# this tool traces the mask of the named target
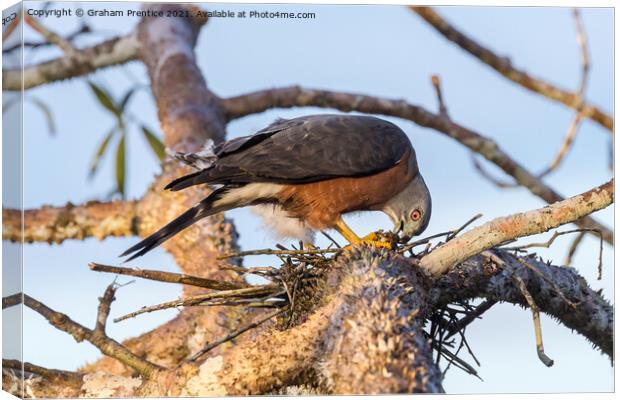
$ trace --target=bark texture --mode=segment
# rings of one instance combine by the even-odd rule
[[[432,273],[438,275],[442,274],[453,266],[478,253],[514,239],[546,232],[561,225],[574,221],[610,205],[614,199],[614,179],[605,184],[576,196],[540,209],[498,218],[489,222],[458,237],[435,250],[420,261],[421,266]]]
[[[31,242],[45,242],[59,244],[68,239],[83,239],[87,237],[94,237],[101,240],[109,236],[129,236],[137,234],[137,201],[115,201],[106,203],[94,201],[78,206],[69,203],[62,207],[51,207],[47,206],[37,209],[23,211],[23,232],[22,228],[22,214],[21,210],[3,208],[3,240]]]

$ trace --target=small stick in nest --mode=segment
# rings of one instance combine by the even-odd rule
[[[269,297],[276,295],[279,291],[279,286],[272,284],[260,285],[251,287],[233,290],[228,290],[188,297],[151,306],[145,307],[141,309],[114,319],[114,322],[119,322],[134,317],[138,315],[155,311],[183,306],[214,305],[218,304],[210,304],[208,300],[216,300],[221,301],[225,299],[231,302],[240,298],[253,298],[258,296]]]
[[[334,249],[328,248],[326,249],[314,249],[292,250],[282,250],[264,249],[244,251],[241,252],[225,254],[216,258],[219,260],[230,258],[244,257],[250,255],[302,255],[317,254],[336,253],[341,251],[341,249]]]
[[[214,280],[190,275],[173,273],[155,270],[130,268],[105,265],[92,262],[88,264],[90,269],[94,271],[106,272],[137,277],[163,282],[178,283],[215,290],[226,290],[239,289],[248,286],[243,284]]]

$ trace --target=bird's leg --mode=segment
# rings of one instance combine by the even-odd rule
[[[378,240],[376,233],[372,233],[361,239],[340,217],[335,225],[335,229],[348,241],[349,241],[350,245],[344,248],[349,248],[356,245],[363,244],[368,244],[376,247],[392,249],[391,243]]]

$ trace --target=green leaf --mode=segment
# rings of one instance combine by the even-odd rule
[[[99,163],[105,152],[113,136],[116,132],[119,126],[114,126],[104,137],[97,149],[90,166],[89,171],[89,179],[93,177],[97,170]]]
[[[156,135],[145,126],[142,126],[142,130],[151,148],[161,162],[165,157],[165,147]]]
[[[125,142],[126,135],[123,135],[120,140],[118,144],[116,155],[116,176],[117,190],[121,195],[124,200],[125,197],[125,172],[126,168],[125,161],[125,154],[126,140]]]
[[[87,81],[98,100],[102,105],[116,116],[120,118],[121,112],[119,109],[114,103],[110,94],[103,88],[90,81]]]
[[[122,113],[123,113],[130,99],[137,89],[135,87],[130,89],[129,89],[122,98],[118,108],[121,114]]]
[[[27,97],[26,100],[30,102],[34,105],[38,107],[44,115],[45,117],[49,132],[53,135],[56,133],[56,127],[52,112],[46,103],[37,98],[31,97]]]

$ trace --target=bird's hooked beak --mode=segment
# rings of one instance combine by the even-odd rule
[[[398,242],[402,244],[406,244],[411,238],[411,236],[405,235],[403,229],[404,231],[404,223],[401,219],[398,224],[397,223],[392,231],[393,234],[399,238]]]

